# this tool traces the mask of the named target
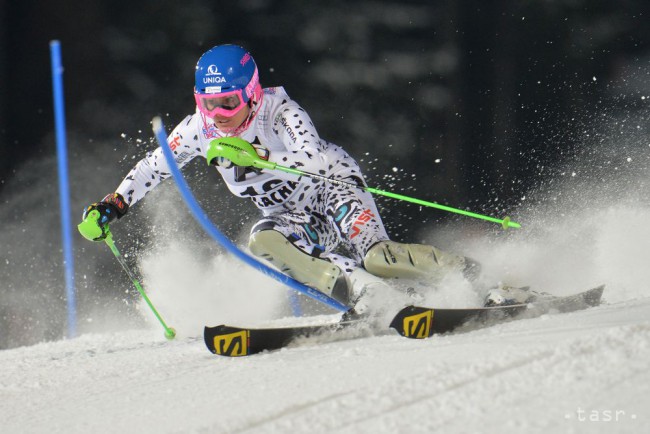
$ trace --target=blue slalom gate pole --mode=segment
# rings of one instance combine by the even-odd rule
[[[70,212],[70,201],[68,175],[67,149],[64,104],[63,85],[62,81],[63,69],[61,58],[60,41],[52,40],[50,46],[54,106],[56,141],[58,169],[58,180],[61,226],[61,232],[63,248],[63,256],[65,276],[68,323],[68,338],[75,337],[77,332],[76,307],[74,275],[74,264],[72,234],[72,226]]]
[[[300,301],[300,297],[299,299],[298,294],[295,290],[288,290],[289,294],[288,295],[289,299],[289,303],[291,307],[292,313],[295,317],[301,317],[302,315],[302,309]]]

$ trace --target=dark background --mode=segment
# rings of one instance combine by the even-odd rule
[[[215,44],[238,43],[250,49],[259,67],[263,86],[281,86],[310,113],[322,137],[345,147],[361,163],[372,186],[497,216],[518,209],[523,196],[549,174],[549,168],[576,153],[578,148],[597,138],[598,115],[647,110],[650,51],[650,6],[648,0],[364,1],[335,1],[323,2],[247,0],[235,2],[198,0],[141,2],[119,0],[109,2],[51,1],[3,1],[0,6],[0,214],[3,230],[0,239],[6,258],[2,264],[3,321],[15,330],[31,330],[0,341],[0,348],[61,335],[61,314],[34,326],[34,320],[56,306],[24,307],[60,297],[61,276],[49,46],[51,39],[62,41],[72,195],[75,217],[82,207],[112,191],[144,150],[153,149],[149,122],[154,115],[163,114],[169,130],[194,108],[192,93],[194,64],[200,55]],[[440,222],[457,217],[433,211],[423,216],[418,206],[381,207],[392,236],[416,242],[418,224]],[[137,248],[151,236],[136,226],[148,224],[145,215],[124,226]],[[81,261],[79,272],[101,275],[97,263]],[[86,247],[80,239],[80,256],[87,256]],[[50,288],[41,294],[32,288]],[[219,182],[210,174],[207,183]],[[236,213],[244,205],[232,205]],[[20,236],[32,237],[26,244]]]

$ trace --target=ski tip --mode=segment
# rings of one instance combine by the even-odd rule
[[[586,292],[584,298],[587,305],[592,306],[598,306],[601,302],[602,295],[606,286],[603,284],[592,289]]]

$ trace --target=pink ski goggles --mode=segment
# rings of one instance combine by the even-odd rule
[[[217,86],[210,88],[206,88],[206,94],[195,93],[195,99],[197,106],[202,113],[208,117],[213,118],[217,115],[227,117],[231,117],[235,115],[244,108],[247,102],[256,95],[261,94],[261,88],[259,81],[258,70],[255,68],[252,78],[245,88],[223,93],[220,92],[221,88]]]
[[[241,89],[235,91],[213,94],[195,94],[195,99],[197,106],[202,113],[208,117],[213,118],[217,115],[227,117],[231,117],[235,115],[243,109],[245,105]]]

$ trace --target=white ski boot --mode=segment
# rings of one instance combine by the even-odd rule
[[[485,298],[484,307],[508,306],[510,305],[530,303],[539,300],[546,300],[554,298],[552,295],[531,290],[529,286],[521,287],[515,287],[499,284],[498,286],[489,290]]]
[[[352,285],[351,305],[353,306],[353,310],[344,314],[342,320],[344,321],[352,319],[364,318],[370,324],[382,325],[391,319],[393,314],[392,309],[399,307],[408,305],[411,298],[409,294],[402,291],[392,286],[383,279],[367,272],[364,268],[360,267],[350,273],[349,278]],[[390,318],[386,316],[390,314]]]
[[[468,258],[442,251],[433,246],[418,244],[406,244],[388,240],[377,243],[369,249],[364,258],[363,263],[366,270],[374,275],[388,278],[393,277],[416,278],[428,277],[441,278],[451,271],[456,270],[460,271],[468,278],[472,280],[479,274],[480,268],[479,264]]]
[[[304,284],[314,288],[344,304],[349,304],[352,296],[350,282],[343,271],[336,265],[329,261],[311,256],[298,248],[279,232],[274,230],[264,230],[252,234],[249,240],[249,249],[254,255],[264,258],[284,273]]]

